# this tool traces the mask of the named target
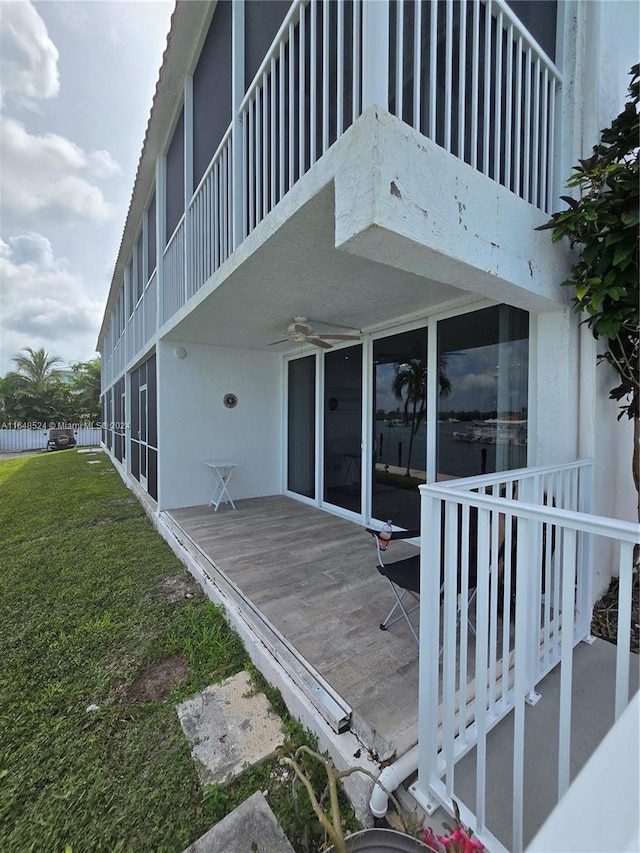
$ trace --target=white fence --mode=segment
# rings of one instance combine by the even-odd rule
[[[45,429],[0,429],[0,452],[15,452],[46,449],[49,435],[49,428]],[[101,441],[101,428],[79,428],[74,430],[76,441],[78,447],[91,446],[99,446]]]
[[[464,819],[494,852],[505,849],[486,823],[488,733],[507,714],[514,711],[513,776],[513,838],[509,849],[514,853],[523,850],[525,705],[537,702],[536,685],[556,664],[561,663],[558,759],[558,801],[570,786],[571,694],[573,647],[589,637],[591,614],[591,544],[595,535],[608,541],[620,575],[615,711],[616,720],[629,702],[629,650],[633,548],[640,532],[637,525],[590,515],[592,491],[592,462],[582,462],[551,468],[522,470],[422,487],[422,530],[431,532],[423,538],[421,589],[419,747],[419,776],[411,792],[428,811],[440,805],[452,811],[455,763],[474,748],[476,753],[475,803],[459,803]],[[441,565],[442,574],[429,569]]]

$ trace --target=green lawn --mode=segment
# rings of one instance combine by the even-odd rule
[[[155,529],[104,454],[86,455],[70,451],[0,461],[0,853],[52,853],[101,851],[181,851],[254,791],[263,790],[296,850],[316,851],[324,840],[305,797],[292,791],[291,778],[275,759],[245,772],[232,786],[201,789],[174,707],[177,701],[251,664],[238,637],[228,626],[221,610],[210,603]],[[314,740],[288,715],[279,696],[253,671],[254,682],[264,690],[290,732],[287,751]]]

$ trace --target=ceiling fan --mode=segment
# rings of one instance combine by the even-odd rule
[[[356,334],[328,333],[316,333],[313,327],[309,322],[307,318],[303,316],[297,316],[288,327],[287,332],[287,337],[269,344],[271,346],[287,342],[309,343],[322,348],[332,348],[332,344],[328,341],[353,340],[359,340],[360,336]],[[337,326],[339,328],[349,328],[351,327]]]

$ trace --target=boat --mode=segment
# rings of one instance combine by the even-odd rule
[[[479,423],[474,423],[463,432],[459,431],[453,431],[453,438],[458,441],[491,444],[503,444],[515,446],[526,446],[527,440],[527,419],[500,418],[492,418]]]

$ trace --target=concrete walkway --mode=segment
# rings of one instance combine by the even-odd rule
[[[202,784],[229,783],[249,767],[271,758],[284,742],[286,731],[279,717],[271,710],[266,695],[255,690],[246,671],[242,671],[219,683],[208,687],[177,706],[178,717],[191,749]],[[258,791],[190,846],[185,853],[293,853],[293,849],[281,829],[262,792]]]
[[[293,848],[282,831],[262,792],[259,790],[184,851],[184,853],[294,853]]]

